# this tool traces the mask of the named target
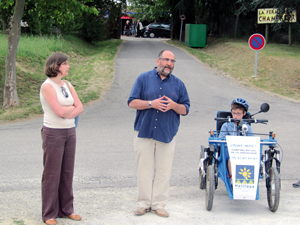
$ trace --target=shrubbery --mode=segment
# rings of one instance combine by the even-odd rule
[[[104,19],[102,19],[98,16],[96,16],[92,14],[88,14],[84,16],[83,17],[83,22],[82,26],[79,30],[79,32],[80,36],[88,42],[91,43],[104,40],[105,39],[105,35],[104,31],[105,31],[104,27],[105,27],[104,23]]]

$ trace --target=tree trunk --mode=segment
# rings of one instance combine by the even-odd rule
[[[171,22],[171,28],[170,39],[173,40],[174,40],[174,35],[173,31],[174,27],[173,19],[173,15],[172,13]]]
[[[238,38],[237,37],[237,31],[238,27],[239,17],[240,14],[238,14],[236,18],[235,28],[234,39]]]
[[[3,110],[14,106],[18,106],[19,104],[17,92],[16,79],[16,59],[18,46],[21,32],[21,28],[20,24],[22,17],[24,9],[25,0],[16,0],[14,12],[11,23],[8,40],[8,47],[6,56],[5,67],[5,79],[3,105]]]

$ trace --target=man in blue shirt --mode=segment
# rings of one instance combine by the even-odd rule
[[[134,142],[135,157],[137,162],[138,172],[138,196],[137,200],[138,206],[134,213],[137,215],[143,215],[151,210],[158,215],[164,217],[168,217],[169,213],[164,208],[168,199],[169,182],[175,145],[175,137],[178,131],[180,120],[180,115],[187,115],[189,111],[190,103],[187,91],[183,82],[175,76],[171,74],[174,68],[175,58],[174,54],[168,50],[164,50],[159,53],[157,60],[157,67],[150,71],[141,74],[134,83],[128,102],[129,107],[137,110],[134,126],[135,133]]]

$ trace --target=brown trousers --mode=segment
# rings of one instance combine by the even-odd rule
[[[44,168],[42,180],[42,215],[43,221],[53,218],[69,216],[74,212],[73,203],[73,190],[72,186],[73,180],[75,156],[76,142],[76,132],[75,128],[63,129],[46,128],[44,125],[41,132],[43,143],[44,157],[43,162]]]

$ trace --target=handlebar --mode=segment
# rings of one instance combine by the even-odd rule
[[[267,123],[268,121],[269,120],[261,119],[252,119],[254,118],[248,119],[234,119],[229,117],[227,118],[221,118],[218,117],[214,119],[218,121],[231,122],[237,122],[241,123],[245,122],[250,124],[251,123]]]

